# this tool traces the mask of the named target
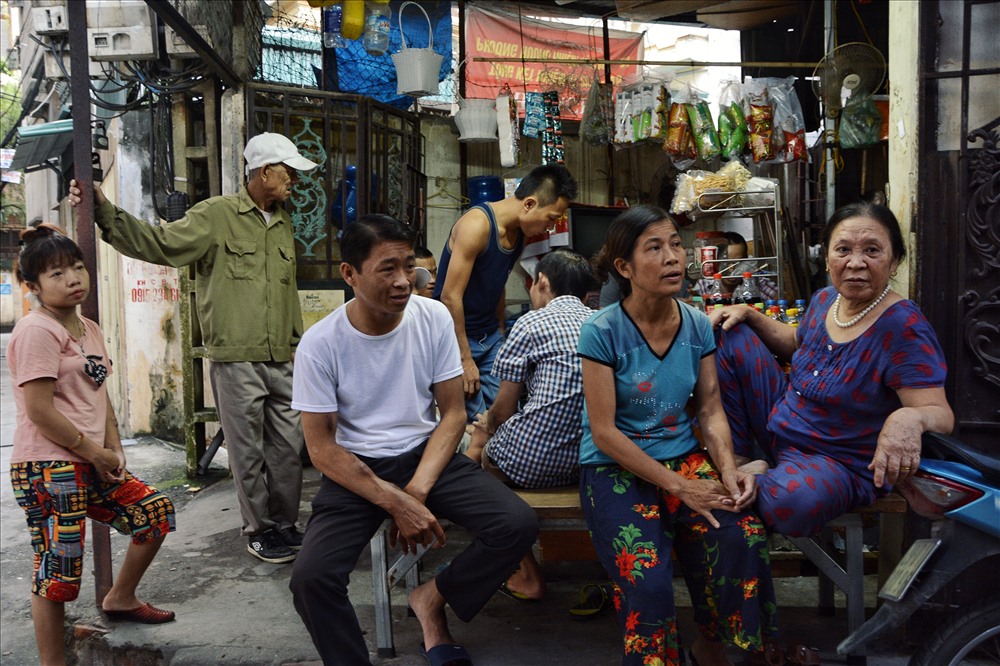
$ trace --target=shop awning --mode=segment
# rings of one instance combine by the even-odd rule
[[[10,166],[11,170],[30,172],[47,167],[50,161],[63,155],[72,140],[73,119],[66,119],[52,122],[18,127],[18,138],[15,154]]]

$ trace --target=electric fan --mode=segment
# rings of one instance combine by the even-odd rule
[[[813,75],[813,88],[817,98],[822,102],[827,118],[836,118],[844,106],[850,101],[856,102],[877,92],[882,85],[886,71],[886,62],[880,51],[869,44],[858,42],[852,42],[840,46],[825,55],[816,68]]]

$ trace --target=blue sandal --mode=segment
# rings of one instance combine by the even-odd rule
[[[419,649],[420,655],[427,661],[430,666],[473,666],[470,655],[464,647],[454,644],[444,644],[436,646],[427,651],[421,642]]]

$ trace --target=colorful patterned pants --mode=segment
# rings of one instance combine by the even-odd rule
[[[739,325],[726,332],[716,331],[716,362],[723,404],[730,426],[736,455],[759,459],[761,452],[773,467],[766,473],[757,477],[758,492],[757,509],[769,530],[792,536],[808,536],[817,532],[828,522],[844,513],[874,502],[877,496],[865,459],[832,452],[828,455],[774,435],[767,429],[769,414],[786,391],[787,379],[775,358],[749,326]]]
[[[581,471],[581,500],[596,551],[615,588],[614,602],[624,637],[623,665],[670,666],[680,663],[681,643],[677,632],[671,553],[673,549],[690,591],[695,619],[702,634],[709,640],[727,642],[750,651],[762,651],[764,642],[776,633],[776,606],[770,571],[767,535],[759,519],[752,512],[734,513],[718,511],[713,514],[722,526],[717,529],[675,497],[618,466],[584,466]],[[718,474],[705,453],[699,450],[662,464],[685,477],[718,480]]]
[[[15,499],[25,512],[34,552],[32,593],[54,601],[65,602],[74,600],[79,595],[85,539],[86,517],[109,525],[138,544],[164,536],[175,529],[174,508],[169,498],[126,471],[124,483],[105,483],[99,480],[92,464],[60,461],[35,461],[23,463],[12,463],[10,473]]]

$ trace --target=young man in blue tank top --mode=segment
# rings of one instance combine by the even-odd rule
[[[467,416],[470,422],[490,406],[497,392],[500,381],[491,374],[494,357],[502,344],[506,281],[521,253],[524,238],[533,236],[552,228],[563,215],[577,192],[576,182],[568,170],[560,165],[546,165],[535,168],[522,180],[513,194],[500,201],[471,207],[453,226],[442,252],[434,294],[447,307],[453,318],[461,355]]]

